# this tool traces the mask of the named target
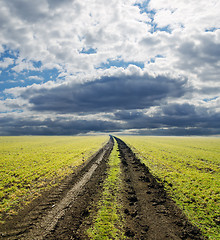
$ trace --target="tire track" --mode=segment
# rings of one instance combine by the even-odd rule
[[[74,231],[76,233],[86,214],[86,208],[91,199],[92,194],[89,194],[83,204],[80,203],[83,195],[86,197],[85,190],[88,189],[87,185],[91,183],[91,178],[95,176],[95,181],[97,184],[90,186],[94,191],[95,194],[98,190],[102,180],[101,180],[105,172],[106,162],[113,147],[113,139],[111,137],[109,142],[92,158],[83,166],[81,168],[78,173],[68,179],[47,196],[39,201],[43,201],[32,208],[22,214],[14,219],[5,226],[3,228],[1,235],[2,239],[23,239],[28,240],[59,239],[76,239],[72,230],[70,236],[65,231],[73,228],[70,226],[76,226]],[[69,212],[75,208],[79,208],[79,212],[72,219],[72,222],[68,218],[66,222],[65,219]],[[62,226],[62,231],[56,231],[59,227],[59,225]],[[62,232],[64,234],[61,238]]]
[[[162,184],[158,183],[158,182],[149,171],[145,164],[142,164],[129,147],[121,140],[115,137],[118,144],[121,160],[122,176],[124,184],[124,189],[122,193],[126,227],[125,225],[126,232],[125,233],[128,239],[138,239],[161,240],[199,240],[204,239],[201,234],[200,230],[191,224],[171,199],[167,195]]]

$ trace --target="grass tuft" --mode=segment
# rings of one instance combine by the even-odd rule
[[[95,218],[93,226],[88,229],[87,233],[90,238],[99,240],[102,239],[125,239],[123,228],[122,206],[120,205],[119,196],[120,188],[121,184],[120,173],[121,175],[120,168],[120,161],[117,150],[117,144],[113,149],[113,150],[110,156],[109,163],[108,175],[104,183],[104,187],[101,200],[98,204],[99,209],[96,217]]]

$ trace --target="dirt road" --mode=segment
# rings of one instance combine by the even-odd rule
[[[103,183],[107,174],[108,162],[108,158],[113,147],[113,139],[111,136],[109,142],[73,174],[67,178],[56,188],[51,190],[35,201],[25,209],[20,212],[17,216],[0,227],[1,239],[49,240],[82,239],[89,239],[85,232],[92,225],[94,217],[92,213],[96,212],[98,207],[95,203],[99,201],[102,191]],[[203,239],[198,229],[190,224],[174,203],[167,195],[163,188],[150,173],[147,167],[143,164],[136,157],[128,146],[124,142],[117,138],[115,138],[118,144],[121,161],[121,166],[122,190],[120,193],[122,201],[125,222],[124,231],[127,239],[147,239],[151,240],[176,239],[184,239],[188,240],[193,239]]]

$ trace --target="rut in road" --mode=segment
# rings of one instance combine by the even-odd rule
[[[121,162],[122,176],[124,185],[122,194],[125,217],[125,234],[128,239],[138,239],[161,240],[189,240],[204,239],[201,234],[200,230],[188,222],[186,218],[180,210],[175,204],[167,195],[162,184],[158,183],[158,182],[149,171],[145,164],[142,164],[129,147],[121,140],[115,137],[116,141],[117,141],[120,154]]]
[[[81,239],[77,235],[77,231],[87,214],[87,207],[100,190],[103,181],[105,177],[106,167],[107,161],[113,147],[113,139],[111,137],[108,143],[101,149],[90,159],[87,162],[78,172],[64,181],[58,188],[53,190],[41,199],[41,197],[36,204],[23,211],[16,217],[10,221],[0,229],[0,235],[2,239],[8,239],[12,240],[17,239],[33,240],[54,239]]]

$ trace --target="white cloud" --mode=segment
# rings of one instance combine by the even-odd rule
[[[27,60],[21,59],[23,58],[18,58],[17,60],[16,58],[15,65],[12,69],[14,71],[18,73],[23,71],[24,70],[35,70],[35,71],[39,69],[33,66],[33,62]]]
[[[215,0],[205,1],[207,0],[202,0],[198,2],[197,0],[185,1],[181,1],[175,0],[171,1],[165,0],[154,0],[150,1],[149,8],[156,11],[155,21],[158,25],[163,27],[165,21],[166,25],[174,26],[178,23],[181,23],[184,27],[192,29],[194,28],[202,30],[208,29],[209,27],[213,27],[220,28],[220,17],[219,12],[220,6],[220,2]],[[167,17],[169,18],[164,18]]]
[[[13,64],[14,63],[14,59],[8,57],[4,58],[1,62],[0,60],[0,68],[4,69]]]
[[[43,77],[35,76],[29,76],[28,79],[33,80],[37,80],[41,81],[45,79]]]
[[[65,71],[67,75],[82,72],[88,73],[95,70],[95,68],[108,59],[121,59],[125,61],[142,61],[146,63],[151,59],[158,55],[162,55],[170,64],[166,71],[171,71],[174,58],[181,64],[177,66],[181,71],[185,66],[181,62],[181,57],[176,49],[186,41],[201,41],[196,35],[201,36],[201,31],[219,27],[218,1],[176,1],[158,0],[150,1],[148,9],[156,11],[153,21],[157,26],[162,28],[168,26],[174,31],[170,34],[164,32],[150,33],[151,29],[149,14],[145,12],[141,13],[139,7],[131,4],[145,1],[136,1],[130,2],[121,0],[119,1],[74,1],[68,0],[60,2],[56,1],[42,0],[33,4],[26,0],[12,1],[3,1],[0,9],[4,24],[0,34],[2,43],[15,49],[19,49],[20,58],[16,62],[16,66],[12,69],[18,72],[24,70],[36,70],[30,60],[41,61],[43,65],[40,69],[57,68],[61,71]],[[83,48],[86,49],[92,48],[97,50],[95,54],[79,54]]]
[[[50,63],[55,65],[57,64],[61,65],[70,64],[72,72],[90,70],[110,57],[114,58],[125,53],[129,49],[135,49],[129,53],[137,52],[135,45],[140,38],[149,30],[149,26],[145,22],[150,21],[146,13],[140,14],[139,8],[124,1],[92,1],[65,1],[65,4],[60,4],[56,2],[46,1],[37,2],[33,4],[28,1],[22,0],[18,1],[4,1],[1,3],[2,7],[0,11],[6,20],[1,33],[2,44],[8,45],[10,48],[19,49],[20,57],[28,62],[28,60],[42,61],[43,65]],[[82,48],[89,48],[91,47],[97,49],[97,54],[94,56],[78,54]],[[20,71],[25,68],[24,63],[17,62],[18,67],[14,67],[16,71]],[[31,70],[30,65],[26,64],[26,68]],[[126,57],[131,55],[126,54]]]

